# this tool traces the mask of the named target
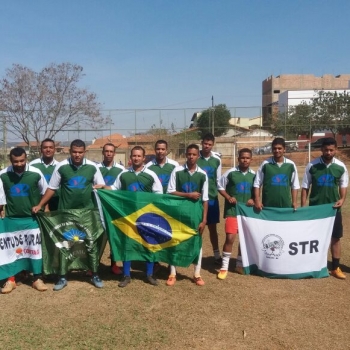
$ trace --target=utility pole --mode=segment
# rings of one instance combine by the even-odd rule
[[[212,133],[214,136],[214,99],[212,95],[212,107],[211,111],[212,127]]]

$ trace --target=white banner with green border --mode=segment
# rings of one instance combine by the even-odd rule
[[[336,211],[331,204],[299,208],[295,211],[289,208],[264,208],[259,212],[254,208],[241,204],[237,204],[237,216],[244,274],[254,274],[271,278],[288,278],[292,279],[307,278],[320,278],[329,276],[327,266],[327,254],[330,242]]]

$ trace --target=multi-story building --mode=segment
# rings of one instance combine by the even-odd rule
[[[275,112],[278,113],[278,108],[279,94],[286,91],[293,90],[291,91],[306,90],[344,90],[350,88],[350,74],[345,74],[334,76],[330,74],[327,74],[320,77],[317,77],[312,74],[285,74],[275,77],[272,75],[262,82],[262,109],[263,121],[265,121],[267,117]]]

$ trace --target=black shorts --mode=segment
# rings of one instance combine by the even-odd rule
[[[332,238],[335,238],[340,239],[343,235],[343,231],[342,216],[341,211],[337,211],[335,218],[332,234]]]

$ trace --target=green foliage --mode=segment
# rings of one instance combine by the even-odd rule
[[[322,91],[318,91],[318,97],[313,100],[311,105],[312,109],[313,118],[313,122],[319,130],[324,129],[330,130],[333,133],[334,137],[336,133],[346,133],[350,131],[350,95],[344,91],[344,93],[330,92]]]
[[[218,137],[226,133],[230,127],[229,120],[231,119],[231,115],[225,104],[221,104],[214,106],[214,108],[207,109],[203,111],[199,118],[197,122],[197,126],[199,129],[201,136],[203,136],[207,133],[212,132],[213,120],[214,117],[214,136]]]
[[[279,113],[276,117],[270,118],[269,122],[271,126],[271,130],[274,135],[283,135],[287,139],[296,139],[300,134],[310,135],[315,130],[315,126],[312,120],[312,110],[311,106],[305,103],[302,103],[296,106],[290,107],[288,111],[283,113]]]

